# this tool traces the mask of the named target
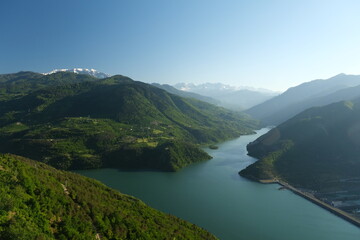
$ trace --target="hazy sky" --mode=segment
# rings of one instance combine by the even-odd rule
[[[71,68],[76,67],[93,68],[112,74],[123,74],[140,81],[166,83],[189,82],[199,83],[206,82],[221,82],[233,85],[242,85],[282,90],[305,81],[321,78],[328,78],[339,73],[360,74],[360,1],[302,0],[249,0],[245,1],[209,0],[97,0],[22,0],[0,0],[0,73],[8,73],[26,70],[46,72],[56,68]]]

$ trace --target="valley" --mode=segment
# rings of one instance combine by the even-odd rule
[[[238,234],[236,230],[238,221],[248,226],[244,221],[252,218],[252,210],[241,220],[229,213],[228,203],[232,202],[242,214],[247,203],[237,204],[233,197],[251,194],[250,201],[260,197],[252,194],[258,184],[246,180],[236,174],[240,169],[240,175],[250,179],[262,182],[280,181],[283,186],[330,211],[342,216],[341,210],[346,211],[350,219],[358,216],[359,203],[358,172],[358,144],[359,100],[334,103],[327,106],[310,108],[267,132],[269,129],[255,130],[268,119],[261,122],[242,112],[233,111],[202,101],[217,101],[194,93],[181,91],[165,85],[151,85],[120,75],[102,78],[92,77],[93,70],[86,75],[62,70],[49,74],[41,74],[30,72],[0,75],[0,152],[24,156],[63,170],[71,170],[97,179],[120,191],[140,198],[155,208],[185,219],[203,227],[222,239],[263,238],[270,235],[279,240],[285,236],[278,233],[279,224],[255,234],[244,229]],[[201,219],[192,215],[194,201],[206,202],[210,199],[216,200],[222,195],[227,196],[226,204],[213,214],[201,212]],[[357,87],[350,86],[331,94],[326,101],[335,101],[339,98],[355,96]],[[132,227],[128,226],[119,232],[110,225],[106,226],[107,232],[97,233],[87,230],[88,234],[111,237],[126,233]],[[223,209],[227,214],[227,230],[222,224],[217,226],[207,220],[210,216],[225,219],[220,213]],[[201,188],[203,193],[216,190],[218,195],[191,196],[186,193],[195,191],[183,184]],[[25,161],[36,167],[35,162],[15,155],[3,155],[7,162]],[[162,193],[153,194],[154,189],[138,187],[144,182],[155,184]],[[86,194],[78,190],[72,190],[63,182],[59,183],[66,195],[74,191],[81,196]],[[328,222],[340,220],[327,212],[329,219],[322,224],[315,218],[313,223],[320,228]],[[275,194],[273,186],[267,186],[265,192],[268,198],[274,193],[274,199],[286,197]],[[299,218],[299,213],[294,213],[296,226],[309,221],[308,217]],[[335,227],[328,235],[317,235],[322,238],[340,237]],[[358,232],[350,227],[346,239],[354,239]],[[52,236],[57,239],[58,235],[39,229],[35,234]],[[163,200],[166,191],[178,197],[168,199],[170,205]],[[30,234],[26,232],[17,233],[6,226],[4,234]],[[187,229],[172,232],[182,240]],[[316,233],[309,230],[298,239],[308,238]],[[188,182],[198,174],[208,177],[197,179],[201,182]],[[29,192],[30,196],[41,206],[43,200]],[[287,210],[277,218],[289,221]],[[164,191],[158,180],[168,178]],[[267,219],[275,216],[257,213],[257,217]],[[101,222],[97,218],[91,220],[96,229]],[[29,203],[23,200],[18,203],[26,210]],[[196,229],[201,239],[209,234]],[[184,207],[177,207],[177,199],[185,203]],[[260,200],[252,209],[262,209]],[[18,210],[8,209],[4,216]],[[10,196],[6,183],[2,188]],[[59,226],[50,226],[58,231],[63,231]],[[319,210],[310,204],[312,213]],[[280,208],[274,203],[267,208]],[[79,234],[80,229],[73,229],[73,234]],[[63,236],[76,236],[64,231]],[[20,182],[20,186],[28,192],[27,187]],[[294,232],[289,225],[289,232],[286,237]],[[306,211],[306,204],[298,211]],[[139,234],[127,236],[130,240]],[[262,104],[272,103],[272,98]],[[17,177],[17,173],[9,170],[11,174]],[[317,199],[330,205],[322,205]],[[348,223],[336,223],[343,227]],[[124,184],[116,185],[117,180]],[[214,210],[215,204],[208,207]],[[241,186],[248,190],[242,192]],[[177,190],[170,192],[169,187]],[[199,207],[203,212],[208,209]],[[308,101],[310,105],[318,103]],[[246,147],[250,157],[246,156]],[[39,165],[54,171],[45,165]],[[5,221],[2,226],[10,224]]]
[[[218,144],[218,150],[203,149],[213,157],[210,161],[197,163],[189,166],[176,173],[170,172],[142,171],[130,171],[115,169],[98,169],[75,171],[83,175],[96,179],[110,187],[140,198],[147,204],[162,211],[182,218],[208,230],[222,240],[244,239],[295,240],[311,239],[346,240],[357,240],[360,235],[360,229],[344,220],[321,208],[307,200],[287,190],[278,190],[281,185],[273,184],[260,184],[246,179],[238,175],[238,171],[256,162],[255,158],[247,155],[246,145],[265,133],[270,129],[261,129],[254,135],[248,135]]]
[[[223,0],[193,1],[189,0],[173,1],[156,0],[88,1],[84,0],[42,1],[15,0],[2,2],[0,20],[0,240],[216,240],[360,240],[360,95],[359,46],[360,2],[352,0],[334,1],[288,1],[268,0],[243,1]]]

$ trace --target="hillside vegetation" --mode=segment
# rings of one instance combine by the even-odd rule
[[[101,240],[110,239],[171,239],[216,239],[213,235],[194,225],[178,218],[158,211],[149,207],[136,198],[122,194],[105,186],[99,182],[76,174],[57,170],[42,163],[12,155],[0,155],[0,239],[82,239],[86,240],[93,239]]]
[[[22,75],[18,80],[17,91],[10,92],[3,90],[4,94],[0,101],[0,151],[12,153],[28,157],[44,162],[61,169],[80,169],[104,167],[147,168],[171,171],[175,171],[188,164],[211,158],[198,147],[202,144],[209,144],[246,134],[250,134],[258,123],[244,114],[234,112],[194,99],[189,99],[174,95],[156,87],[141,82],[137,82],[120,75],[100,80],[90,77],[66,72],[53,74],[44,76],[33,73],[25,73],[36,76],[34,85],[29,85]],[[1,77],[7,81],[3,82],[9,84],[11,76]]]
[[[357,182],[360,177],[360,99],[352,101],[345,101],[332,104],[323,107],[311,108],[299,114],[275,128],[248,145],[249,155],[261,159],[239,173],[242,175],[254,179],[268,179],[277,178],[282,179],[296,186],[307,188],[319,191],[341,191],[348,190],[357,186]]]

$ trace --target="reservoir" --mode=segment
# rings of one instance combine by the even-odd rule
[[[278,190],[279,186],[275,184],[265,185],[250,181],[238,175],[239,171],[255,161],[252,157],[247,156],[246,145],[270,129],[261,129],[254,135],[245,136],[219,144],[218,150],[204,149],[214,158],[208,161],[191,165],[175,173],[170,173],[147,171],[123,171],[115,169],[81,170],[76,172],[98,180],[110,187],[118,190],[123,193],[135,196],[151,206],[164,212],[172,214],[196,224],[204,228],[223,240],[239,240],[244,239],[261,240],[265,239],[270,240],[316,240],[320,239],[333,240],[360,240],[360,229],[327,211],[287,190]]]

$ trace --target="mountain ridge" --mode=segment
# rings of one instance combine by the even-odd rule
[[[211,104],[218,105],[220,104],[220,101],[212,98],[195,93],[187,91],[180,90],[168,84],[166,84],[152,83],[152,85],[165,90],[170,93],[178,95],[182,97],[191,98],[193,98],[202,101],[207,102]]]
[[[290,88],[282,94],[244,111],[253,117],[262,121],[264,125],[276,125],[281,123],[304,110],[310,107],[324,105],[332,103],[332,101],[326,99],[327,95],[331,100],[331,95],[336,93],[338,91],[353,87],[360,85],[360,75],[353,75],[339,74],[331,78],[323,80],[315,80],[303,83],[297,86]],[[338,100],[352,100],[345,97]],[[315,100],[317,99],[321,100],[318,102]],[[293,111],[295,107],[297,110]]]
[[[276,94],[279,92],[271,90],[262,88],[258,88],[246,86],[234,86],[218,82],[216,83],[209,83],[211,82],[197,84],[191,83],[187,83],[183,82],[181,83],[177,83],[173,85],[177,89],[185,91],[196,92],[196,89],[204,89],[225,90],[229,90],[233,91],[240,90],[247,90],[260,92],[272,94]]]
[[[65,72],[42,76],[41,81],[47,79],[50,85],[32,89],[33,85],[28,86],[26,81],[21,82],[29,88],[24,87],[22,96],[16,95],[0,102],[0,138],[5,144],[0,145],[0,151],[26,156],[52,165],[62,169],[78,169],[103,167],[146,168],[169,171],[176,171],[190,163],[210,159],[209,155],[199,148],[200,144],[209,144],[246,134],[250,134],[256,126],[256,122],[244,114],[234,112],[194,99],[183,98],[156,87],[119,75],[103,79],[98,79],[88,76]],[[52,80],[54,76],[58,76],[59,82],[56,86]],[[90,81],[78,81],[77,78],[84,78]]]
[[[218,83],[209,83],[199,84],[179,83],[174,85],[174,87],[182,91],[195,93],[212,98],[219,101],[218,105],[230,109],[237,111],[242,111],[249,108],[261,103],[277,95],[277,93],[269,90],[263,89],[259,89],[248,87],[239,87],[231,86],[226,84]]]

